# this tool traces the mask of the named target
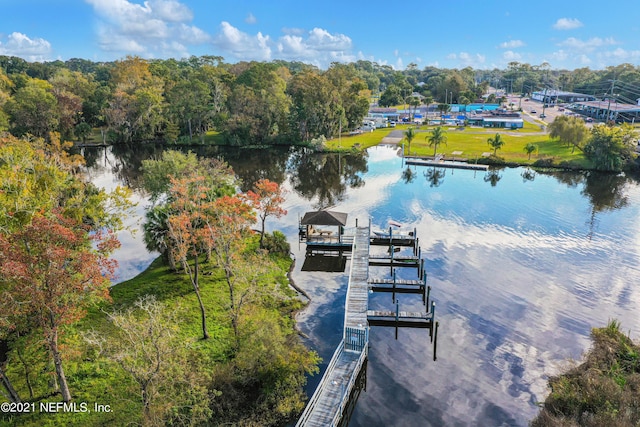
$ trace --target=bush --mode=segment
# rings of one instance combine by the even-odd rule
[[[264,236],[264,242],[263,240],[264,249],[268,250],[270,253],[278,255],[288,256],[290,252],[290,244],[287,242],[286,237],[282,232],[276,230],[272,233],[266,233]]]
[[[551,393],[542,406],[541,412],[531,423],[531,427],[562,426],[576,425],[585,426],[636,426],[640,424],[640,351],[640,347],[619,331],[619,322],[612,321],[604,328],[593,328],[592,333],[593,348],[588,352],[585,362],[563,374],[549,379]]]

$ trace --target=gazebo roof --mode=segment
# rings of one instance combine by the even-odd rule
[[[347,219],[347,213],[338,212],[321,210],[322,211],[310,212],[306,212],[300,223],[303,225],[314,225],[337,226],[345,226]]]

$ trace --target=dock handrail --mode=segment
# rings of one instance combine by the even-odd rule
[[[338,426],[344,412],[344,410],[349,401],[349,396],[355,384],[360,373],[360,371],[364,363],[368,356],[368,345],[365,345],[359,356],[356,366],[349,380],[342,396],[341,402],[338,410],[335,415],[331,425],[333,427]]]
[[[330,375],[334,368],[344,349],[344,340],[341,340],[332,357],[319,384],[316,388],[314,393],[307,404],[302,414],[296,423],[296,427],[303,426],[306,422],[311,414],[314,407],[323,389],[323,385],[327,383],[329,380]]]

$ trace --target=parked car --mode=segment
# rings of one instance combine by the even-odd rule
[[[546,118],[546,115],[544,114],[540,114],[540,116],[538,117],[542,118]]]
[[[589,117],[588,117],[584,120],[589,123],[593,122],[593,118]]]
[[[536,114],[538,112],[535,110],[531,110],[532,115],[533,114]]]
[[[563,112],[561,111],[565,111],[565,108],[561,107],[560,108],[559,106],[558,111]]]

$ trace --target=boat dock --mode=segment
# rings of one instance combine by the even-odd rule
[[[435,160],[420,158],[409,157],[405,157],[404,162],[408,165],[430,166],[435,167],[450,168],[457,169],[480,170],[486,171],[489,167],[488,165],[458,161],[448,160]]]
[[[343,417],[343,413],[356,386],[360,372],[365,363],[368,352],[368,334],[369,330],[367,322],[368,312],[368,266],[369,244],[370,240],[369,227],[357,227],[352,250],[351,267],[346,299],[343,337],[326,369],[325,374],[298,421],[296,426],[315,426],[319,427],[338,426]]]
[[[366,387],[366,367],[368,355],[370,326],[396,327],[396,340],[399,327],[429,328],[431,339],[434,344],[434,361],[436,356],[437,323],[434,316],[436,303],[431,302],[431,310],[424,313],[415,313],[400,311],[395,297],[395,293],[409,293],[422,294],[422,303],[429,308],[429,296],[431,288],[426,285],[426,277],[415,234],[406,234],[402,240],[402,244],[413,247],[413,256],[394,256],[394,245],[389,246],[391,255],[370,256],[370,245],[374,243],[387,245],[391,242],[400,243],[390,234],[386,239],[386,243],[382,243],[384,236],[371,235],[370,226],[360,227],[356,225],[351,248],[351,264],[346,297],[343,336],[329,363],[319,384],[298,421],[296,427],[307,426],[311,427],[346,426],[361,390]],[[369,292],[391,292],[395,305],[395,311],[374,311],[368,309]],[[392,279],[370,279],[369,274],[369,265],[379,265],[392,267]],[[406,267],[411,266],[418,268],[419,280],[402,280],[396,278],[394,266]]]

